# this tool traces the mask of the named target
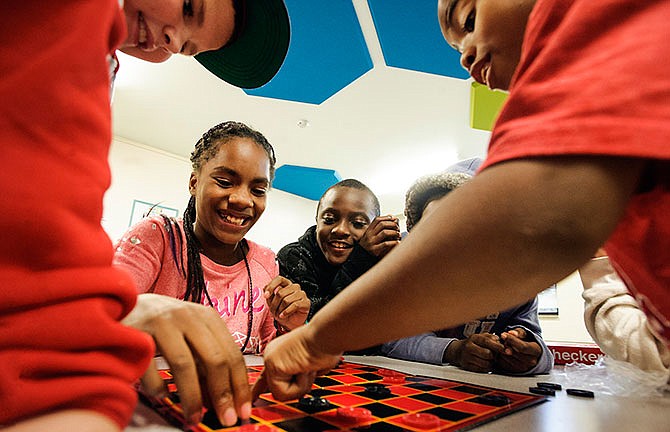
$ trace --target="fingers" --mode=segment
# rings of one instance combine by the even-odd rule
[[[504,340],[507,336],[505,335],[511,335],[522,340],[526,340],[527,336],[527,333],[525,329],[519,327],[502,333],[501,336]]]
[[[155,330],[154,337],[165,359],[168,363],[180,396],[185,418],[192,425],[199,423],[201,419],[202,407],[203,407],[196,364],[188,345],[180,334],[181,333],[170,321],[164,321]]]
[[[282,276],[277,276],[265,286],[263,290],[263,293],[266,299],[271,298],[279,288],[291,285],[291,281]]]
[[[273,314],[276,318],[284,318],[301,309],[309,309],[309,302],[305,293],[300,290],[294,290],[289,287],[288,288],[280,289],[270,300],[268,304]]]
[[[359,243],[362,247],[372,254],[379,257],[384,255],[400,242],[401,236],[398,219],[389,215],[377,217],[373,220],[360,240]]]
[[[494,353],[502,352],[504,350],[504,346],[496,335],[488,333],[483,333],[479,334],[473,334],[468,340],[473,343]]]
[[[216,311],[204,306],[175,299],[159,299],[161,308],[150,308],[143,314],[142,321],[155,339],[157,347],[169,365],[179,394],[185,417],[190,424],[197,424],[201,419],[204,401],[213,408],[222,424],[229,426],[236,423],[238,417],[248,418],[251,410],[250,399],[250,391],[243,357],[223,321]],[[145,382],[153,389],[158,389],[156,381],[156,373],[153,369],[145,375]]]
[[[287,279],[279,276],[265,287],[264,291],[269,308],[276,320],[287,327],[292,328],[303,324],[306,319],[310,309],[311,303],[306,294],[301,288],[299,284],[292,283]]]
[[[491,372],[498,352],[502,350],[503,346],[495,335],[485,333],[483,334],[475,334],[469,337],[462,346],[460,356],[460,366],[464,369],[476,372]]]
[[[334,355],[326,354],[319,351],[309,332],[309,326],[302,326],[287,334],[279,337],[270,342],[265,349],[264,358],[265,367],[264,372],[264,378],[275,399],[282,400],[295,399],[305,394],[310,390],[317,372],[334,367],[340,361],[340,354]]]
[[[158,372],[155,361],[152,357],[149,366],[141,379],[142,387],[145,393],[153,397],[161,399],[167,395],[168,391],[165,382]]]
[[[507,338],[505,344],[506,348],[504,353],[509,354],[507,351],[510,350],[512,354],[516,353],[530,356],[539,355],[541,352],[541,348],[538,343],[534,342],[527,342],[517,338]]]
[[[500,355],[496,361],[497,367],[503,371],[515,373],[521,373],[529,371],[532,368],[537,365],[539,356],[532,356],[516,353],[511,354],[513,355]]]
[[[534,341],[525,341],[522,339],[528,336],[527,332],[522,328],[518,328],[501,334],[505,344],[505,348],[498,360],[498,365],[502,370],[510,372],[519,373],[528,371],[537,364],[538,360],[542,353],[542,349],[538,343]]]
[[[265,393],[269,390],[266,378],[264,373],[261,373],[259,377],[253,386],[251,391],[252,395],[251,398],[252,404],[257,401],[261,394]]]
[[[217,314],[213,313],[217,318],[208,322],[208,326],[212,329],[212,335],[217,338],[222,351],[210,353],[206,362],[207,372],[206,378],[208,391],[213,406],[219,418],[225,419],[224,425],[231,425],[237,423],[237,416],[245,420],[249,418],[251,413],[251,392],[249,387],[246,367],[243,356],[230,334],[225,323]],[[204,343],[209,342],[204,339]]]

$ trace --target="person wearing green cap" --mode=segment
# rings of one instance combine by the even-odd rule
[[[0,61],[0,139],[7,164],[0,174],[3,240],[0,249],[0,284],[4,287],[0,311],[0,383],[0,429],[11,431],[32,430],[118,431],[128,423],[136,403],[136,393],[130,384],[144,374],[144,387],[156,393],[165,390],[150,362],[156,347],[170,363],[185,407],[185,416],[192,423],[199,421],[204,400],[210,402],[222,423],[229,424],[250,415],[250,395],[242,356],[217,313],[204,306],[167,298],[161,305],[138,301],[133,322],[143,333],[120,322],[134,308],[137,298],[131,276],[112,266],[113,246],[100,224],[103,196],[111,181],[107,158],[111,139],[110,85],[118,67],[114,52],[118,49],[147,61],[160,62],[175,54],[191,55],[221,79],[238,87],[258,87],[269,81],[279,69],[288,49],[290,23],[282,0],[71,0],[51,1],[27,0],[1,3],[0,12],[9,18],[0,29],[4,49]]]
[[[226,82],[241,88],[256,88],[266,84],[277,72],[285,59],[290,39],[290,26],[286,8],[282,0],[249,1],[245,0],[171,0],[160,2],[153,0],[126,0],[123,6],[128,31],[126,39],[119,48],[123,53],[152,62],[163,62],[173,54],[182,54],[192,56],[212,73]]]

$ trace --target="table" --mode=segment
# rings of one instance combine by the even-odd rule
[[[557,392],[555,397],[549,397],[549,401],[496,420],[476,428],[477,431],[515,432],[524,431],[545,431],[550,432],[583,431],[670,432],[670,395],[644,398],[615,396],[596,393],[595,399],[585,399],[568,396],[564,390]],[[469,372],[450,366],[438,366],[399,360],[376,356],[346,356],[345,361],[392,369],[411,374],[430,376],[503,389],[525,392],[539,381],[549,381],[564,384],[564,375],[561,367],[555,368],[550,374],[532,377],[511,377],[492,374],[482,374]],[[156,413],[139,403],[132,422],[125,432],[174,432],[180,430],[168,425]],[[247,364],[262,364],[262,358],[246,355]]]

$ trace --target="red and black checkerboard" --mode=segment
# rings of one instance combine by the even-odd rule
[[[226,428],[220,424],[213,413],[205,413],[202,423],[191,430],[198,431],[260,431],[315,432],[345,430],[364,430],[368,432],[422,431],[426,430],[459,431],[471,428],[544,401],[546,397],[491,388],[449,380],[410,375],[376,367],[344,362],[328,374],[317,378],[310,394],[323,402],[315,406],[296,400],[284,402],[276,401],[270,393],[263,394],[252,410],[251,424]],[[149,404],[171,423],[183,428],[185,424],[175,387],[169,372],[164,370],[163,376],[168,382],[170,395],[162,400],[150,399],[141,395],[144,402]],[[364,419],[358,420],[345,417],[338,412],[339,407],[357,407],[371,414]],[[417,426],[415,422],[408,422],[408,414],[417,418],[438,416],[439,426]],[[255,383],[264,366],[250,366],[248,370],[250,383]]]

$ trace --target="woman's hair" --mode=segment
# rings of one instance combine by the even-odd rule
[[[208,130],[197,142],[190,158],[194,172],[199,171],[203,165],[217,154],[220,147],[235,138],[248,138],[252,140],[264,149],[270,162],[270,183],[274,178],[276,158],[273,147],[261,133],[240,122],[229,121],[217,125]],[[186,273],[187,285],[184,300],[200,303],[204,293],[211,305],[212,302],[206,290],[204,280],[200,255],[200,245],[194,231],[194,225],[196,218],[196,206],[195,197],[191,196],[183,217],[187,251],[187,269]],[[181,246],[179,252],[172,256],[181,256]],[[176,243],[171,238],[171,245]],[[243,253],[248,253],[243,248]],[[183,263],[181,267],[183,273]]]
[[[270,183],[274,179],[276,158],[273,147],[261,133],[240,122],[228,121],[219,124],[211,128],[198,140],[192,153],[190,159],[193,171],[199,171],[203,165],[217,154],[220,146],[235,138],[247,138],[253,140],[266,151],[270,164]]]
[[[410,231],[415,224],[420,220],[427,204],[432,201],[440,198],[444,196],[454,189],[460,186],[473,177],[465,173],[455,172],[449,172],[424,176],[418,179],[408,190],[405,197],[405,211],[407,231]]]
[[[326,194],[329,191],[336,188],[350,188],[367,192],[372,200],[374,208],[374,214],[376,217],[380,215],[380,204],[377,196],[373,193],[371,189],[361,182],[355,179],[345,179],[329,187],[322,195],[317,207],[317,218],[320,209],[323,198]]]

